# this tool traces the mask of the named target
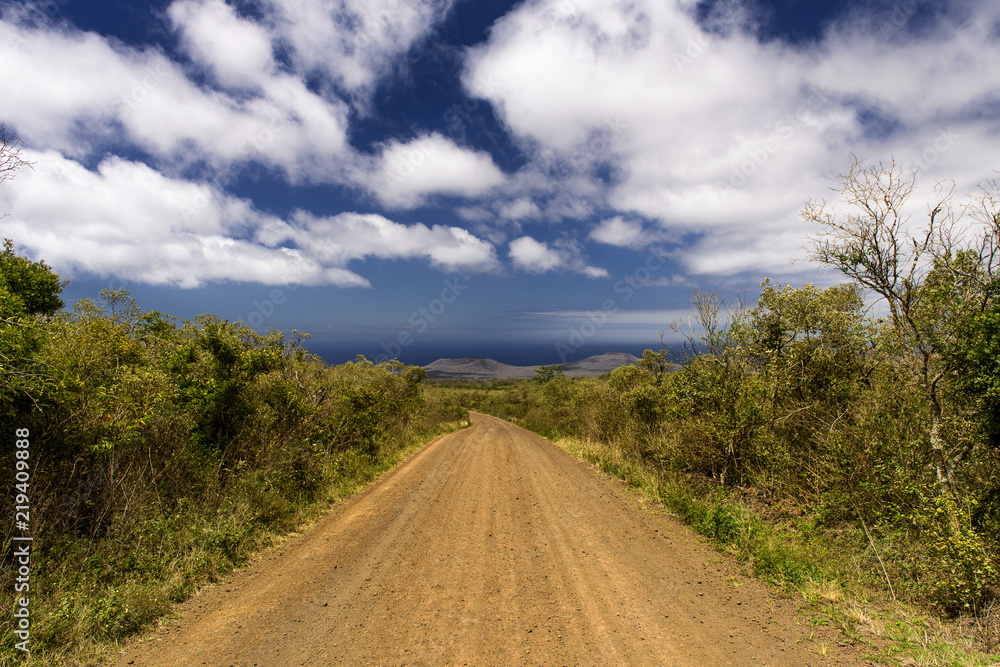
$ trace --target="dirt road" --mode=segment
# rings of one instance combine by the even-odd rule
[[[371,489],[342,505],[306,533],[183,604],[180,618],[118,655],[116,665],[166,666],[419,665],[789,665],[866,665],[830,634],[814,634],[790,602],[775,599],[765,586],[741,576],[735,567],[670,518],[640,509],[634,496],[542,438],[491,416],[472,414],[472,427],[440,438]],[[826,658],[818,652],[823,641],[832,648]]]

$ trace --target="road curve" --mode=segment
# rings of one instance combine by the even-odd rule
[[[827,635],[814,635],[790,602],[778,599],[763,585],[740,575],[733,565],[670,518],[641,509],[634,496],[541,437],[494,417],[472,413],[470,428],[441,437],[366,492],[341,505],[308,531],[182,604],[180,617],[116,654],[115,665],[278,667],[297,665],[666,665],[703,667],[709,665],[868,665]],[[832,650],[823,658],[817,650],[823,637]]]

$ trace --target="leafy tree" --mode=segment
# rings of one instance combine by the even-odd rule
[[[764,280],[758,303],[745,322],[737,325],[734,334],[743,348],[775,381],[773,390],[774,400],[827,401],[835,397],[840,397],[859,381],[866,381],[872,370],[876,326],[863,315],[864,305],[860,289],[854,284],[841,284],[822,290],[809,283],[801,288],[771,284],[770,280]]]
[[[650,349],[644,350],[642,357],[637,361],[637,366],[654,377],[658,387],[669,370],[671,365],[667,358],[668,348],[664,348],[656,351]]]
[[[37,358],[37,352],[44,333],[34,320],[36,316],[51,316],[63,307],[63,303],[59,296],[65,284],[43,261],[33,262],[15,254],[12,241],[6,238],[0,258],[0,411],[12,416],[11,410],[23,411],[34,405],[46,378],[44,366]]]
[[[66,283],[61,281],[43,261],[33,262],[14,253],[13,241],[5,238],[3,251],[0,255],[0,412],[9,417],[13,411],[22,410],[27,406],[17,404],[25,400],[34,405],[44,374],[41,365],[35,357],[41,336],[39,329],[29,320],[34,316],[50,316],[62,308],[64,302],[58,297]],[[13,177],[15,170],[32,165],[21,157],[20,140],[7,132],[5,125],[0,122],[0,184]]]
[[[3,252],[0,256],[0,317],[6,318],[24,315],[51,315],[63,307],[63,302],[57,297],[66,283],[60,281],[44,261],[34,262],[16,255],[11,239],[5,239]],[[14,177],[15,172],[24,167],[32,168],[32,164],[22,157],[19,138],[7,132],[5,124],[0,123],[0,184]]]
[[[34,262],[15,253],[12,240],[5,238],[3,251],[0,255],[0,316],[5,318],[18,317],[24,315],[52,315],[62,308],[64,304],[59,295],[67,283],[59,278],[44,261]]]
[[[565,375],[562,369],[562,365],[557,364],[548,366],[543,365],[536,369],[535,372],[534,380],[539,383],[545,383],[556,378],[565,377]]]
[[[984,185],[983,196],[966,206],[976,224],[963,224],[951,205],[952,191],[936,187],[937,201],[930,206],[926,225],[916,232],[910,226],[906,208],[916,185],[917,172],[906,172],[895,164],[865,165],[855,157],[851,168],[839,177],[841,200],[848,206],[845,213],[830,207],[824,201],[808,202],[801,216],[821,228],[821,234],[813,238],[811,258],[836,269],[880,297],[888,306],[891,329],[900,358],[916,353],[917,361],[914,373],[930,416],[928,440],[938,482],[945,487],[951,487],[956,469],[971,454],[975,441],[949,442],[944,424],[954,406],[949,386],[959,354],[947,353],[963,344],[958,332],[989,309],[1000,270],[1000,216],[998,212],[998,188],[995,182]]]
[[[985,438],[990,447],[1000,450],[1000,299],[995,297],[988,308],[962,322],[958,328],[956,339],[947,349],[946,353],[954,370],[958,385],[967,398],[976,403]]]

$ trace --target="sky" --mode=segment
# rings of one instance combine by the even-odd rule
[[[334,364],[362,355],[425,364],[439,357],[485,356],[520,364],[558,363],[609,351],[642,353],[673,323],[689,317],[692,289],[714,291],[731,302],[742,289],[754,297],[761,282],[834,284],[839,277],[804,259],[811,229],[799,216],[807,199],[837,200],[831,189],[852,160],[889,161],[921,173],[911,212],[918,225],[939,181],[968,194],[1000,167],[1000,4],[983,0],[525,0],[154,0],[0,0],[0,121],[23,141],[23,157],[34,164],[0,186],[0,231],[23,255],[44,260],[69,283],[64,294],[69,304],[109,288],[126,288],[143,308],[189,319],[206,312],[256,329],[309,332],[309,347]]]

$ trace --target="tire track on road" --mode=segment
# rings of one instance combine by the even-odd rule
[[[490,416],[471,413],[471,427],[439,438],[370,489],[336,508],[307,532],[182,604],[179,618],[116,655],[116,664],[154,667],[332,665],[745,665],[865,665],[849,647],[838,647],[832,630],[812,628],[836,650],[821,658],[803,638],[811,631],[790,602],[779,599],[762,583],[741,576],[737,567],[671,518],[639,508],[635,496],[539,436]]]

